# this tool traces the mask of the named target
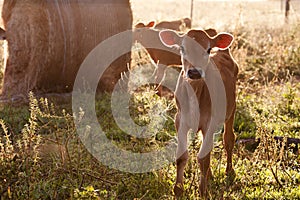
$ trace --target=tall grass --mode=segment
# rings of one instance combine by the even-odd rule
[[[232,54],[239,64],[240,68],[237,96],[237,109],[234,127],[238,139],[245,138],[253,138],[260,139],[260,143],[254,147],[246,148],[242,143],[237,143],[234,150],[234,167],[236,171],[236,180],[227,179],[225,175],[226,162],[224,148],[220,138],[216,138],[211,163],[214,177],[209,186],[209,199],[300,199],[300,159],[299,150],[295,152],[293,146],[289,146],[284,142],[289,137],[299,138],[300,124],[300,26],[296,24],[288,28],[268,29],[254,29],[240,28],[234,32],[236,40],[232,48]],[[176,171],[174,162],[159,170],[142,174],[131,174],[111,169],[103,165],[89,154],[77,136],[74,121],[74,117],[69,105],[65,106],[55,105],[44,98],[38,99],[31,93],[29,97],[30,103],[26,106],[0,105],[1,128],[0,151],[0,195],[2,199],[173,199],[173,189]],[[151,86],[145,86],[138,89],[132,97],[130,103],[130,115],[137,124],[143,125],[148,124],[152,125],[153,137],[148,140],[138,140],[119,129],[113,119],[110,108],[110,95],[104,94],[98,98],[95,105],[99,122],[106,132],[108,137],[122,148],[131,151],[149,151],[164,146],[166,142],[176,134],[173,120],[176,110],[173,99],[157,97]],[[199,168],[197,163],[196,156],[201,144],[200,138],[196,137],[189,147],[191,156],[186,168],[184,185],[185,191],[183,199],[198,199]],[[157,103],[164,112],[165,123],[163,128],[158,131],[150,119],[149,115]],[[134,57],[134,68],[139,69],[141,63],[147,63],[147,57]],[[274,139],[274,136],[283,136],[283,142]]]

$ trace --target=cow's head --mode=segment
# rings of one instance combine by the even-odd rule
[[[153,38],[156,34],[156,37],[158,37],[158,31],[153,29],[154,25],[155,27],[155,23],[156,22],[152,21],[147,24],[145,24],[141,22],[135,25],[133,31],[133,39],[134,43],[136,41],[143,44],[144,45],[143,43],[149,41],[153,40]]]
[[[181,53],[182,63],[185,76],[190,79],[200,79],[205,77],[205,73],[210,61],[211,56],[213,56],[215,51],[220,50],[224,50],[230,47],[232,43],[233,39],[232,35],[228,33],[220,33],[213,37],[210,37],[205,31],[201,30],[191,30],[186,34],[182,35],[178,35],[175,31],[169,30],[164,30],[159,32],[160,39],[165,46],[172,48],[179,48]]]

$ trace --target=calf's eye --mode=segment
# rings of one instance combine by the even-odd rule
[[[180,50],[181,54],[185,54],[185,51],[183,46],[180,46]]]
[[[212,48],[208,48],[207,51],[208,55],[209,53],[210,55]]]

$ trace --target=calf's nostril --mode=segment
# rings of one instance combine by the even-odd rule
[[[189,69],[187,73],[188,77],[188,78],[193,79],[198,79],[202,78],[202,73],[200,73],[200,71],[194,68],[195,69]]]

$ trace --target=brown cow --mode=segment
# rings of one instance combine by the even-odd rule
[[[85,0],[44,0],[40,1],[34,0],[4,0],[3,5],[2,14],[8,47],[8,59],[4,74],[4,81],[3,85],[2,98],[9,99],[14,99],[20,96],[27,96],[28,91],[33,91],[37,94],[52,93],[60,93],[71,92],[78,69],[85,58],[99,43],[113,35],[132,29],[132,13],[129,0],[107,0],[103,1]],[[109,66],[99,82],[99,90],[111,91],[120,77],[120,73],[127,70],[127,63],[130,63],[130,54],[121,57],[114,62]],[[128,37],[128,46],[132,46],[132,36]]]
[[[146,25],[142,23],[137,24],[133,32],[133,41],[139,42],[141,45],[145,47],[151,59],[152,64],[156,67],[155,76],[155,81],[158,85],[159,84],[161,83],[165,75],[165,71],[167,66],[174,65],[180,65],[181,63],[181,58],[179,54],[179,51],[175,49],[172,51],[161,43],[159,36],[159,30],[153,28],[153,27],[155,23],[151,22]],[[158,87],[158,94],[161,95],[161,87]]]
[[[158,29],[169,29],[177,31],[184,31],[186,29],[191,29],[191,19],[189,18],[185,18],[183,19],[172,21],[162,21],[155,25],[155,28]]]
[[[201,30],[190,30],[187,34],[180,36],[175,32],[170,30],[160,31],[160,40],[167,46],[173,48],[180,48],[183,65],[181,74],[178,79],[175,93],[178,110],[175,121],[176,128],[178,136],[178,145],[176,154],[177,158],[176,162],[177,168],[176,184],[174,190],[176,196],[180,196],[183,191],[183,178],[184,168],[188,159],[187,140],[188,131],[191,129],[196,132],[201,131],[203,138],[203,142],[197,157],[200,167],[201,173],[201,177],[199,189],[202,196],[206,196],[207,181],[211,175],[210,164],[210,153],[213,147],[213,134],[220,125],[225,121],[224,145],[227,155],[227,164],[226,173],[230,175],[234,175],[234,171],[232,165],[232,154],[235,138],[233,131],[233,124],[236,105],[236,82],[238,71],[238,66],[232,57],[228,49],[233,41],[233,36],[227,33],[220,33],[213,37],[208,36],[206,32]]]
[[[135,28],[139,28],[152,27],[156,29],[169,29],[177,31],[183,31],[186,29],[190,29],[191,27],[191,19],[189,18],[185,18],[183,19],[171,21],[162,21],[156,24],[154,21],[149,22],[147,25],[141,22],[135,25]]]
[[[133,41],[136,41],[140,43],[145,47],[148,53],[152,60],[151,61],[156,68],[155,77],[155,82],[160,85],[163,80],[165,76],[165,73],[167,66],[174,65],[172,66],[181,65],[181,58],[178,50],[174,49],[172,54],[169,48],[166,48],[161,42],[159,38],[159,30],[156,29],[155,22],[151,21],[146,25],[143,23],[139,23],[135,25],[134,34],[133,32],[134,37]],[[216,30],[212,29],[208,29],[204,31],[211,37],[217,34]],[[159,85],[158,90],[158,95],[162,95],[162,89]],[[148,47],[155,43],[156,48],[150,48]]]

